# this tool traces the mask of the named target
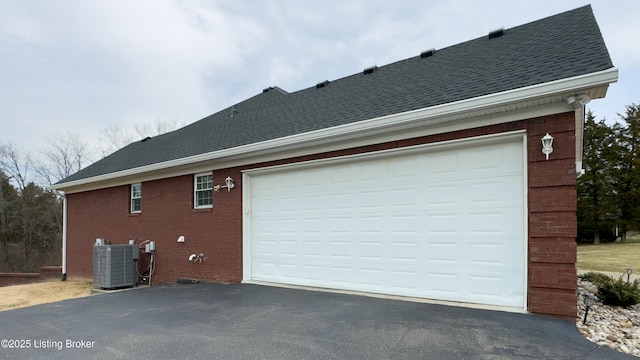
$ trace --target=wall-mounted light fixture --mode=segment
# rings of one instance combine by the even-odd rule
[[[573,96],[568,97],[566,101],[570,105],[575,109],[577,109],[581,108],[590,102],[591,99],[586,95],[581,95],[577,97],[577,98]]]
[[[548,133],[541,139],[542,143],[542,153],[545,154],[547,161],[549,158],[549,153],[550,155],[553,151],[553,146],[552,148],[554,138]]]
[[[225,184],[227,185],[215,185],[213,189],[213,190],[217,192],[220,191],[221,188],[227,188],[228,191],[235,187],[233,179],[229,176],[225,179]]]
[[[207,258],[204,258],[204,254],[203,253],[197,254],[194,253],[190,255],[188,259],[191,262],[198,262],[202,263]]]

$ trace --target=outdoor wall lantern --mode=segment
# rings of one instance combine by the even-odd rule
[[[598,299],[595,295],[591,294],[588,294],[584,295],[584,303],[586,307],[585,313],[583,321],[583,324],[586,325],[586,322],[588,314],[589,308],[594,305],[597,299]]]
[[[227,188],[228,191],[235,187],[233,179],[229,176],[225,179],[225,184],[227,185],[215,185],[213,189],[213,190],[217,192],[220,191],[221,188]]]
[[[549,158],[549,153],[550,155],[553,151],[553,147],[552,146],[554,138],[548,133],[541,139],[542,143],[542,153],[545,154],[547,161]]]
[[[630,279],[630,277],[633,271],[632,268],[628,268],[626,269],[627,279],[627,283],[629,283]]]

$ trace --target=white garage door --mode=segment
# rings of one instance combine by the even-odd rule
[[[425,146],[373,155],[245,172],[245,258],[245,281],[261,281],[349,290],[524,308],[525,304],[525,248],[523,158],[523,136],[462,142],[440,146]]]

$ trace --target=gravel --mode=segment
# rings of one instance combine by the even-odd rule
[[[583,294],[594,294],[597,288],[589,282],[578,280],[578,285],[579,293],[583,295],[578,296],[578,313],[576,321],[576,325],[579,332],[584,335],[587,339],[601,346],[605,346],[618,351],[640,357],[640,304],[634,305],[626,308],[614,306],[605,305],[599,302],[590,307],[585,325],[583,323],[586,306],[584,305]]]

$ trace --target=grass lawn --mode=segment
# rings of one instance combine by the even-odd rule
[[[634,273],[640,273],[640,237],[629,238],[625,244],[618,241],[611,243],[595,245],[577,245],[577,268],[581,270],[590,270],[616,272],[622,274],[628,268],[634,269]]]
[[[64,282],[58,281],[49,281],[30,284],[16,285],[0,287],[0,311],[8,310],[40,304],[55,302],[72,298],[87,296],[91,295],[91,290],[94,284],[90,281],[78,280],[68,280]]]

